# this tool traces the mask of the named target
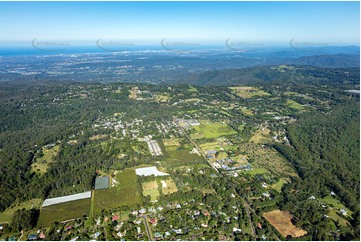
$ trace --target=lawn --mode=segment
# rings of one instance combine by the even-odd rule
[[[277,190],[275,191],[281,192],[281,190],[283,186],[283,185],[287,183],[287,179],[283,178],[280,178],[279,181],[271,185],[271,188]]]
[[[88,199],[84,199],[53,205],[42,208],[38,222],[38,226],[48,226],[55,222],[60,222],[71,219],[79,218],[85,215],[89,215],[90,205],[91,200],[89,197]]]
[[[158,199],[159,195],[160,195],[159,193],[157,180],[153,180],[155,181],[151,181],[142,183],[142,188],[143,192],[142,193],[145,197],[149,195],[151,197],[151,201],[159,200]]]
[[[245,171],[245,173],[251,175],[264,174],[268,173],[268,170],[264,168],[257,168],[253,169],[249,171]]]
[[[307,232],[304,230],[293,225],[291,221],[292,217],[290,213],[288,211],[274,210],[272,211],[263,213],[263,215],[273,227],[275,227],[282,235],[282,236],[286,238],[288,234],[289,235],[293,237],[299,237],[305,235]]]
[[[238,133],[226,124],[217,123],[213,123],[208,121],[204,121],[204,119],[199,126],[194,126],[196,133],[202,134],[204,138],[216,138],[222,136],[233,135]]]
[[[4,211],[0,213],[0,224],[3,223],[11,223],[12,221],[14,212],[16,212],[19,208],[20,210],[24,208],[28,210],[28,209],[35,208],[40,208],[42,204],[43,200],[39,198],[37,198],[28,201],[12,205]]]
[[[172,178],[168,178],[167,180],[163,180],[161,181],[162,185],[162,193],[165,195],[167,195],[178,191],[178,189]]]
[[[115,177],[118,182],[118,184],[112,188],[99,190],[95,190],[94,195],[95,199],[94,204],[94,214],[98,214],[101,213],[102,209],[110,209],[115,208],[126,205],[130,206],[141,203],[141,195],[137,183],[137,177],[134,169],[127,169],[123,171],[118,171]]]
[[[60,146],[59,145],[55,145],[55,146],[49,149],[44,148],[44,147],[42,148],[43,156],[38,158],[37,156],[36,161],[36,162],[31,165],[32,171],[41,173],[42,174],[46,173],[48,168],[49,164],[53,162],[53,158],[58,154]]]

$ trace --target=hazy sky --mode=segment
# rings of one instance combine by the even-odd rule
[[[293,37],[298,41],[305,41],[324,42],[330,44],[359,44],[360,26],[359,21],[360,17],[359,2],[207,2],[107,2],[33,2],[0,2],[0,41],[28,41],[37,38],[44,40],[88,40],[92,41],[100,38],[107,39],[126,39],[159,40],[165,38],[175,40],[196,40],[223,41],[229,38],[247,41],[255,41],[288,43]]]

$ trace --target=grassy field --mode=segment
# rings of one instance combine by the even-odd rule
[[[36,208],[40,208],[42,204],[43,200],[39,198],[38,198],[17,204],[15,204],[11,206],[4,211],[0,213],[0,224],[3,223],[11,223],[12,221],[14,212],[16,212],[19,208],[20,210],[24,208],[27,209]]]
[[[149,195],[151,197],[151,201],[153,201],[158,200],[159,194],[160,196],[158,189],[158,184],[156,180],[152,181],[142,183],[142,188],[143,192],[142,193],[145,197]]]
[[[167,167],[171,169],[175,167],[183,166],[194,165],[201,163],[205,163],[202,157],[195,154],[190,154],[189,150],[173,150],[175,151],[170,151],[168,152],[169,156],[169,158],[162,162],[161,162],[163,167]]]
[[[56,145],[50,149],[42,148],[43,156],[36,159],[36,162],[31,165],[32,171],[38,172],[42,174],[46,173],[48,168],[49,164],[53,162],[53,157],[54,157],[58,154],[60,146],[58,145]]]
[[[167,187],[164,187],[162,183],[162,193],[165,195],[173,193],[178,191],[178,189],[172,178],[167,178],[169,179],[165,180],[164,181]]]
[[[166,95],[157,94],[156,93],[155,98],[157,102],[168,102],[171,98],[170,96]]]
[[[162,139],[162,141],[164,145],[165,146],[169,147],[170,146],[178,146],[180,145],[179,140],[181,139],[177,138],[171,138],[167,139]]]
[[[257,96],[270,96],[272,95],[264,91],[254,87],[249,87],[243,86],[245,87],[228,87],[233,91],[231,92],[241,97],[246,99],[247,98],[251,98]]]
[[[190,86],[190,88],[186,91],[191,92],[198,92],[197,88],[196,88],[192,86]]]
[[[204,101],[202,99],[196,98],[188,98],[190,99],[185,99],[184,102],[195,102]]]
[[[221,136],[232,135],[238,133],[226,124],[217,123],[213,123],[206,121],[201,121],[201,125],[197,126],[193,126],[196,131],[196,133],[202,134],[204,138],[216,138]]]
[[[292,217],[289,212],[285,211],[275,210],[272,211],[263,213],[263,215],[268,221],[274,227],[281,233],[284,238],[288,235],[289,235],[293,237],[299,237],[305,235],[307,232],[304,230],[293,225],[291,221]]]
[[[248,156],[246,155],[238,155],[234,157],[231,158],[238,164],[241,165],[247,164],[248,162]]]
[[[264,168],[257,168],[253,169],[249,171],[245,171],[245,173],[251,175],[264,174],[268,173],[268,170]]]
[[[293,109],[297,110],[301,110],[305,109],[303,107],[303,105],[302,105],[297,102],[293,100],[289,100],[291,99],[287,100],[286,105]]]
[[[244,114],[250,116],[254,115],[253,114],[253,111],[245,107],[241,107],[237,109],[239,110]]]
[[[42,208],[38,222],[38,226],[49,226],[51,223],[56,222],[60,222],[71,219],[79,218],[85,215],[88,215],[90,206],[91,199],[89,197],[88,199],[84,199],[53,205]]]
[[[94,197],[95,197],[94,206],[94,213],[95,215],[100,213],[102,209],[109,209],[114,208],[125,205],[129,205],[130,206],[135,204],[139,204],[141,201],[141,195],[137,185],[137,177],[134,169],[127,169],[123,171],[119,171],[114,178],[119,182],[116,186],[108,189],[95,190]]]
[[[270,129],[266,128],[263,128],[256,130],[252,137],[249,140],[249,142],[260,144],[261,143],[266,143],[271,141],[270,134]]]
[[[340,209],[345,209],[347,212],[347,217],[351,219],[353,214],[352,211],[347,208],[338,200],[329,195],[330,196],[325,197],[319,200],[327,204],[332,208],[329,212],[328,215],[332,220],[336,222],[338,219],[342,226],[346,226],[348,223],[348,221],[339,215],[340,213]]]
[[[228,156],[228,154],[226,152],[222,151],[218,153],[217,158],[218,159],[222,160],[223,159],[227,158]]]
[[[284,184],[286,184],[288,182],[287,179],[284,178],[280,178],[280,180],[274,184],[271,185],[271,188],[277,190],[275,191],[281,192],[281,190]]]
[[[221,148],[221,144],[220,146],[218,141],[214,141],[216,142],[209,142],[201,144],[198,145],[202,148],[201,149],[205,151],[210,150],[219,150]]]
[[[97,140],[101,139],[108,138],[109,135],[107,134],[100,134],[96,135],[94,135],[88,139],[92,140]]]

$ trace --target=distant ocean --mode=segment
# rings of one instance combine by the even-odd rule
[[[95,53],[105,53],[119,51],[134,51],[152,49],[157,50],[161,50],[161,47],[151,46],[142,46],[132,47],[121,49],[113,49],[105,50],[95,46],[73,46],[69,47],[54,49],[48,48],[44,50],[40,50],[33,47],[0,47],[0,56],[20,56],[25,55],[23,56],[34,55],[49,55],[70,54],[74,54]]]
[[[143,46],[129,46],[122,48],[115,48],[117,47],[103,49],[97,46],[68,46],[55,48],[51,48],[47,47],[42,49],[38,48],[35,48],[31,46],[23,47],[0,47],[0,56],[26,56],[37,55],[41,56],[46,55],[72,54],[98,53],[105,53],[127,51],[144,51],[148,50],[153,51],[168,51],[173,49],[167,49],[159,45],[145,45]],[[183,47],[179,47],[175,50],[201,50],[212,49],[223,50],[227,49],[223,46],[217,45],[219,46],[204,46],[190,49]]]

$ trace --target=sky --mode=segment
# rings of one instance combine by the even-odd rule
[[[100,39],[105,39],[154,41],[158,42],[163,39],[178,41],[191,40],[214,42],[223,41],[229,39],[240,41],[253,41],[275,43],[289,43],[292,38],[298,41],[320,42],[330,45],[355,44],[359,45],[360,27],[360,2],[105,2],[0,2],[0,43],[8,43],[27,42],[35,38],[43,40],[94,41]]]

